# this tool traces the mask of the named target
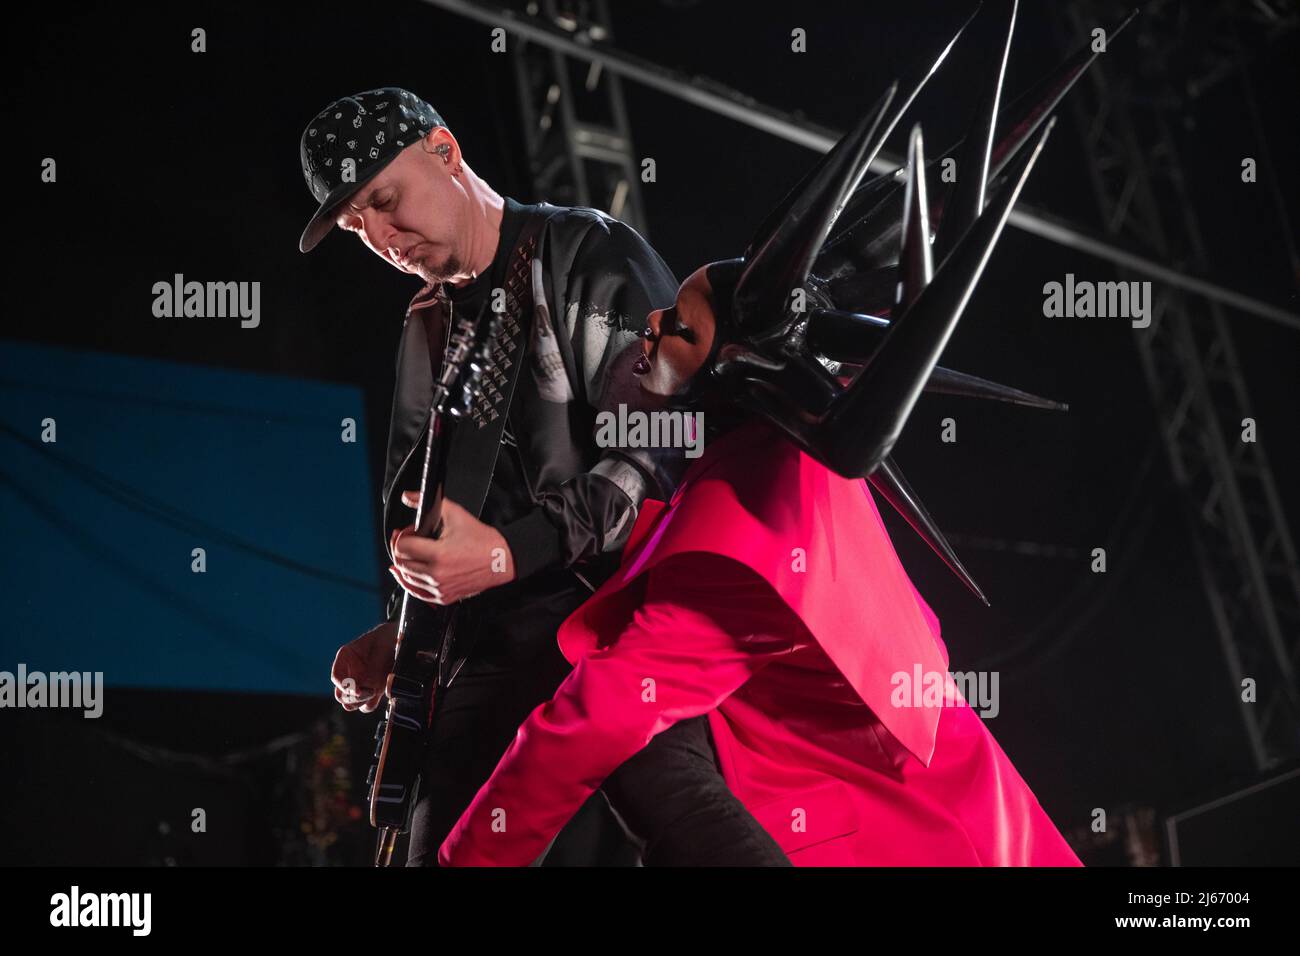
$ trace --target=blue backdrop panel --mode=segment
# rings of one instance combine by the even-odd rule
[[[0,669],[103,671],[106,685],[332,694],[328,673],[337,646],[382,619],[362,393],[354,387],[114,355],[0,342],[0,595]],[[344,418],[357,422],[356,442],[341,440]],[[41,442],[45,419],[55,420],[56,442]],[[206,552],[206,572],[192,571],[196,547]]]

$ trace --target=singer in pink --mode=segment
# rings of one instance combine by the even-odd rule
[[[928,198],[920,127],[909,135],[907,174],[860,181],[912,98],[895,106],[896,84],[763,222],[742,256],[700,268],[682,284],[673,307],[651,313],[635,368],[641,387],[673,410],[703,411],[707,444],[665,507],[641,512],[620,570],[562,625],[557,639],[574,669],[551,700],[535,709],[439,850],[444,865],[530,865],[563,825],[608,775],[676,721],[707,714],[723,779],[795,866],[1078,866],[1080,862],[981,719],[955,688],[937,618],[905,573],[878,513],[874,493],[896,508],[979,598],[984,597],[899,471],[890,453],[921,393],[930,389],[1054,410],[1060,404],[937,365],[1052,128],[1046,115],[1069,83],[1052,81],[1050,103],[1022,100],[1015,115],[995,117],[997,96],[977,120],[957,164],[966,176],[934,207]],[[1073,80],[1087,65],[1067,63]]]
[[[560,642],[574,669],[551,701],[536,709],[440,849],[443,865],[528,865],[607,775],[676,720],[708,713],[724,779],[795,865],[1079,865],[1076,858],[975,711],[966,706],[913,706],[913,694],[890,683],[893,676],[947,672],[948,658],[935,617],[907,580],[864,483],[835,476],[764,423],[755,422],[718,439],[695,464],[673,502],[652,521],[645,514],[621,571],[562,626]]]

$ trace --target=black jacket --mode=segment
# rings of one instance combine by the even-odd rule
[[[400,504],[400,491],[418,488],[432,377],[422,309],[445,308],[447,291],[453,308],[476,309],[481,297],[500,285],[523,223],[533,217],[544,217],[534,255],[541,259],[553,337],[533,325],[537,310],[525,310],[528,343],[482,518],[502,532],[510,547],[516,570],[516,582],[484,593],[498,603],[532,591],[553,591],[580,580],[583,592],[592,591],[612,573],[641,503],[647,496],[667,500],[686,465],[682,449],[601,449],[594,443],[594,418],[599,411],[640,407],[639,390],[630,370],[649,311],[671,305],[678,285],[665,263],[634,229],[595,209],[518,204],[507,197],[496,259],[487,273],[460,289],[425,286],[409,305],[398,357],[383,496],[385,543],[394,528],[410,525],[414,513]],[[387,608],[390,620],[399,613],[401,589],[394,586]]]

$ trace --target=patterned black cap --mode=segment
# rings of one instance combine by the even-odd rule
[[[437,127],[446,125],[438,113],[424,100],[401,88],[385,87],[341,98],[322,110],[308,125],[301,138],[300,155],[303,175],[309,189],[320,205],[300,237],[300,250],[305,253],[314,248],[333,226],[338,207],[382,171],[400,151]]]

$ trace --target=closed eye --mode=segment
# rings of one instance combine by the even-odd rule
[[[351,224],[360,217],[358,214],[368,208],[374,208],[378,210],[385,210],[391,207],[393,200],[393,194],[385,195],[381,201],[377,195],[372,193],[365,204],[359,207],[354,205],[349,207],[349,212],[353,213],[345,221],[336,223],[342,229],[355,232],[360,231]]]
[[[661,322],[661,335],[676,335],[690,344],[694,344],[696,340],[694,332],[683,324],[682,325],[676,306],[664,312]]]

